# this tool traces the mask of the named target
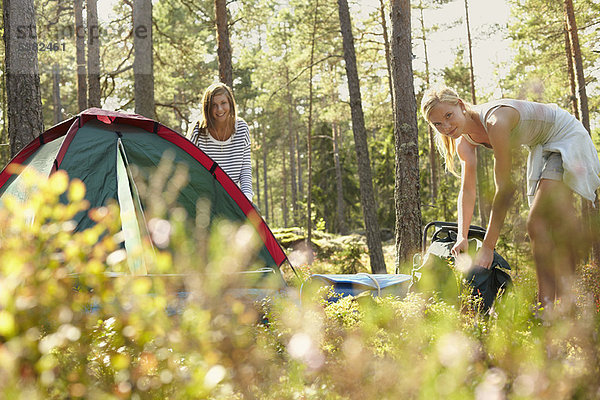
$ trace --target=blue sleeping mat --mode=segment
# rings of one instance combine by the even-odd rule
[[[409,290],[412,283],[412,276],[404,274],[375,274],[359,273],[357,274],[315,274],[311,275],[305,284],[328,286],[332,287],[334,292],[342,297],[350,295],[355,296],[368,291],[372,296],[383,296],[387,295],[405,297]]]

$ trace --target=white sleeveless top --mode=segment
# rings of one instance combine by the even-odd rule
[[[547,151],[560,153],[562,158],[564,171],[563,180],[573,191],[593,202],[595,198],[595,191],[600,185],[600,164],[597,151],[588,132],[581,123],[572,115],[555,104],[545,104],[520,100],[502,99],[479,105],[474,105],[473,109],[477,112],[484,127],[487,132],[487,119],[498,107],[507,106],[516,110],[520,116],[519,122],[511,132],[511,136],[517,143],[526,147],[529,151],[527,166],[528,200],[531,206],[543,168],[543,159],[542,154]],[[467,135],[463,135],[470,143],[477,144]]]

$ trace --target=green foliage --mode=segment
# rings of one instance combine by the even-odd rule
[[[470,102],[471,101],[470,82],[470,76],[469,67],[465,62],[465,58],[464,49],[460,48],[457,51],[456,57],[452,66],[444,67],[443,74],[445,84],[455,89],[460,97]]]
[[[332,263],[340,269],[340,273],[345,274],[355,274],[366,269],[361,260],[362,256],[366,250],[364,243],[357,241],[351,241],[341,252],[336,252],[332,259]]]
[[[222,226],[209,241],[236,250],[225,253],[219,246],[210,246],[211,266],[227,265],[208,276],[206,270],[198,271],[197,255],[174,267],[172,255],[146,249],[148,271],[166,271],[180,275],[134,276],[115,272],[128,270],[120,242],[118,209],[114,206],[89,211],[98,225],[75,234],[72,219],[77,212],[88,209],[83,183],[76,181],[69,183],[65,173],[57,173],[47,182],[36,176],[27,176],[28,184],[36,184],[40,190],[25,204],[5,195],[0,214],[0,257],[2,261],[0,308],[0,362],[3,396],[29,393],[36,398],[227,398],[232,391],[243,392],[227,384],[218,384],[232,378],[237,367],[247,374],[249,364],[259,365],[259,361],[246,353],[253,346],[251,336],[258,334],[250,328],[259,317],[253,305],[234,295],[234,289],[242,284],[236,272],[254,251],[245,228]],[[180,254],[190,245],[190,240],[181,235],[182,224],[173,218],[171,240],[180,239]],[[232,367],[235,357],[245,358],[244,364]],[[70,204],[61,204],[58,199],[64,191]],[[188,302],[180,298],[180,293],[188,293]]]
[[[316,253],[317,257],[324,259],[331,257],[337,257],[347,252],[356,253],[356,256],[364,253],[365,249],[363,246],[364,239],[361,239],[359,235],[338,236],[321,230],[313,231],[312,240],[313,249]],[[291,251],[299,244],[306,241],[306,233],[303,229],[296,227],[286,228],[274,229],[273,232],[281,246]],[[354,250],[349,250],[354,247]]]
[[[581,277],[581,284],[579,288],[579,301],[596,308],[596,312],[600,312],[600,270],[594,264],[585,264],[580,269],[579,273]]]
[[[412,293],[405,298],[344,297],[334,302],[324,299],[322,291],[298,299],[296,295],[267,297],[259,305],[235,294],[240,285],[236,272],[249,255],[244,227],[224,226],[215,230],[205,246],[195,242],[200,237],[184,233],[184,225],[170,215],[173,254],[158,252],[147,260],[149,269],[185,273],[180,281],[164,276],[106,275],[107,271],[128,270],[120,245],[118,211],[114,206],[90,211],[98,225],[86,231],[74,234],[71,217],[88,207],[82,182],[68,182],[66,175],[57,172],[46,182],[38,177],[28,177],[30,184],[36,183],[40,190],[26,205],[5,197],[0,213],[0,288],[0,370],[3,397],[140,399],[189,398],[232,399],[252,398],[273,399],[433,398],[456,399],[497,397],[539,399],[593,398],[599,390],[597,361],[600,357],[597,268],[585,267],[580,305],[572,311],[558,307],[555,313],[536,314],[532,303],[533,290],[522,277],[497,305],[493,314],[485,318],[424,294]],[[335,256],[349,260],[359,254],[357,242]],[[69,205],[58,201],[63,192],[69,199]],[[196,244],[209,250],[205,253],[193,250]],[[187,300],[177,296],[182,290],[188,294]],[[197,263],[201,253],[205,262]]]
[[[215,5],[206,1],[190,2],[179,0],[170,0],[153,3],[153,46],[155,89],[155,98],[157,105],[157,120],[185,134],[189,124],[200,116],[194,110],[199,110],[201,98],[205,88],[218,78],[216,58],[210,56],[215,50],[215,33],[212,13]]]
[[[394,229],[396,219],[394,201],[395,173],[391,173],[395,170],[395,157],[393,124],[388,124],[380,130],[380,136],[372,138],[369,143],[369,152],[373,167],[373,173],[374,187],[376,191],[375,197],[377,200],[378,209],[377,211],[378,221],[381,228]]]
[[[462,313],[442,302],[412,294],[405,299],[390,298],[376,299],[346,297],[334,303],[326,303],[322,313],[316,306],[307,312],[314,323],[320,325],[321,358],[307,350],[299,355],[308,366],[313,357],[319,368],[319,375],[333,384],[334,392],[348,398],[369,398],[375,394],[387,398],[460,398],[491,397],[496,393],[501,396],[533,399],[546,398],[546,393],[553,393],[553,398],[568,398],[583,393],[590,395],[597,389],[590,378],[594,373],[585,370],[595,357],[584,355],[587,350],[597,354],[597,349],[582,350],[582,340],[589,332],[591,320],[557,321],[552,325],[543,325],[533,316],[523,293],[516,292],[508,295],[497,307],[497,313],[485,320],[474,315]],[[275,317],[271,329],[280,329],[279,319]],[[565,327],[574,322],[577,327],[565,333]],[[294,344],[294,333],[288,331],[290,343]]]
[[[306,212],[307,176],[308,75],[312,33],[316,14],[316,38],[313,69],[313,199],[316,222],[322,218],[328,231],[336,232],[336,209],[330,140],[320,136],[331,136],[330,127],[336,125],[339,130],[346,221],[350,230],[363,229],[354,149],[336,2],[305,0],[249,0],[228,2],[235,92],[240,114],[251,125],[254,175],[260,185],[261,193],[255,197],[262,210],[267,210],[263,189],[267,186],[270,212],[267,217],[270,227],[300,225]],[[214,1],[165,0],[153,3],[154,75],[157,119],[180,132],[186,131],[191,121],[198,117],[199,98],[206,86],[218,78],[214,18]],[[496,27],[514,42],[516,55],[495,88],[476,87],[479,101],[494,89],[503,95],[558,103],[568,109],[569,93],[564,50],[562,2],[536,0],[518,1],[511,1],[512,16],[507,26]],[[395,220],[393,203],[394,169],[392,122],[393,118],[379,4],[367,5],[357,2],[350,2],[361,90],[377,204],[377,216],[382,227],[391,229]],[[42,100],[45,127],[53,125],[52,82],[52,64],[59,64],[61,100],[65,118],[77,114],[75,48],[72,3],[56,1],[35,1],[38,41],[58,43],[62,50],[39,52]],[[131,2],[113,2],[110,12],[101,11],[100,35],[102,100],[105,108],[133,112],[133,42]],[[423,220],[455,220],[457,180],[443,174],[440,157],[437,197],[432,192],[429,155],[433,150],[429,145],[426,126],[419,116],[419,162]],[[575,7],[585,67],[592,123],[600,100],[596,94],[598,52],[593,46],[597,43],[598,5],[595,0],[575,0]],[[454,40],[454,54],[439,70],[429,70],[430,80],[442,78],[467,98],[469,76],[463,47]],[[413,13],[420,19],[420,10],[424,11],[424,26],[413,25],[414,46],[422,46],[421,36],[430,40],[431,31],[453,27],[461,21],[445,21],[444,25],[428,20],[427,12],[447,6],[448,1],[429,0],[415,3]],[[297,179],[302,181],[294,205],[291,198],[290,141],[294,160],[301,170]],[[426,80],[421,62],[415,62],[416,92],[421,92]],[[474,43],[485,41],[488,32],[473,29]],[[283,221],[283,210],[290,212],[292,208],[300,209],[296,216]],[[430,60],[434,61],[436,44],[428,40]],[[8,140],[6,133],[7,122],[3,115],[4,141]],[[419,60],[421,47],[415,47],[415,55]],[[489,60],[475,60],[477,64],[490,64]],[[287,163],[283,169],[283,152]]]
[[[313,200],[316,213],[315,219],[324,219],[327,232],[338,232],[336,220],[337,211],[337,195],[336,176],[334,160],[332,131],[329,125],[322,122],[314,134],[313,145]],[[341,174],[345,212],[343,218],[349,229],[356,229],[362,227],[362,217],[357,199],[359,198],[359,190],[354,163],[352,159],[353,155],[347,150],[353,150],[348,148],[340,153]]]
[[[526,1],[512,1],[512,17],[509,23],[509,37],[513,40],[516,56],[509,73],[500,83],[507,97],[514,97],[543,102],[556,103],[570,111],[570,93],[567,68],[567,58],[565,48],[564,23],[564,2],[547,2],[536,0]],[[598,22],[598,5],[596,1],[582,0],[574,0],[574,4],[584,68],[587,68],[586,79],[589,86],[598,79],[589,71],[598,58],[598,54],[591,49],[597,40],[597,31],[593,28]],[[591,102],[595,102],[592,93],[588,92]]]

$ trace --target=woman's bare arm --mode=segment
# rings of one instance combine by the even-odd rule
[[[476,172],[477,164],[476,147],[463,139],[459,139],[457,146],[457,151],[461,164],[461,184],[457,202],[458,216],[458,232],[456,244],[451,251],[455,256],[459,253],[468,250],[468,231],[472,219],[476,197]]]
[[[488,118],[487,128],[489,140],[494,152],[494,176],[496,189],[492,204],[492,208],[488,228],[482,246],[475,260],[475,265],[480,265],[486,268],[490,267],[493,260],[493,252],[501,231],[507,211],[509,207],[514,191],[514,184],[511,178],[513,146],[511,142],[510,133],[519,120],[519,115],[517,111],[508,107],[502,107],[495,111],[493,115]]]

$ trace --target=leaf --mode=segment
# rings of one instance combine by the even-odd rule
[[[9,338],[15,335],[16,331],[16,323],[14,317],[11,313],[6,310],[2,310],[0,313],[0,335],[5,336],[3,337]]]
[[[78,179],[74,179],[69,186],[68,197],[71,202],[76,202],[80,201],[84,198],[86,191],[86,189],[85,185],[82,181]]]

